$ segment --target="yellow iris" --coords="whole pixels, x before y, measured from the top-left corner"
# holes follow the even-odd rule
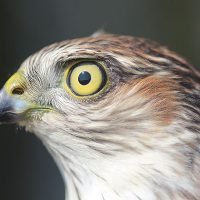
[[[107,78],[105,70],[101,65],[94,62],[81,62],[69,68],[68,69],[66,73],[65,80],[67,79],[67,83],[65,87],[69,92],[69,88],[70,89],[72,93],[78,96],[87,96],[92,95],[100,91],[106,83]]]

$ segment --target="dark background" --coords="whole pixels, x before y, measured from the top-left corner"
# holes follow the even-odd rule
[[[57,41],[78,37],[87,36],[96,30],[102,28],[111,33],[124,34],[146,37],[157,41],[168,46],[173,50],[181,54],[185,57],[196,67],[200,66],[200,1],[198,0],[138,0],[102,0],[100,1],[90,0],[0,0],[0,80],[1,88],[8,77],[18,68],[20,64],[26,57],[44,46]],[[0,200],[64,200],[64,185],[60,174],[54,162],[42,144],[34,135],[25,133],[14,126],[7,126],[5,125],[0,127]]]

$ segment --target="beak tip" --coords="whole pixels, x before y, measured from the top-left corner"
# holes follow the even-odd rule
[[[0,89],[0,125],[3,124],[10,123],[14,123],[16,120],[17,116],[14,111],[13,105],[13,101],[11,97],[8,96],[6,92],[2,89],[1,91]]]

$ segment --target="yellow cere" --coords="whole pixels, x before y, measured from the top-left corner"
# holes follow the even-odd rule
[[[9,78],[4,87],[5,87],[6,92],[10,95],[12,95],[12,91],[16,88],[19,87],[24,88],[26,84],[25,85],[25,80],[21,72],[17,72]]]

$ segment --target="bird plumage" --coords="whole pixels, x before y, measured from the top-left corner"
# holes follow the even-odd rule
[[[24,61],[19,70],[21,75],[25,81],[24,94],[16,95],[32,104],[42,106],[42,108],[36,106],[32,109],[26,111],[26,118],[20,119],[17,124],[25,127],[27,131],[35,133],[39,137],[55,159],[66,183],[66,199],[73,200],[166,200],[170,199],[195,200],[200,199],[200,144],[199,139],[200,129],[199,125],[200,117],[200,95],[200,80],[199,73],[188,63],[183,58],[154,42],[140,38],[104,34],[96,36],[64,41],[49,46],[41,50]],[[73,63],[96,61],[102,63],[106,68],[108,79],[108,84],[104,90],[96,95],[82,97],[70,94],[63,88],[63,74]]]

